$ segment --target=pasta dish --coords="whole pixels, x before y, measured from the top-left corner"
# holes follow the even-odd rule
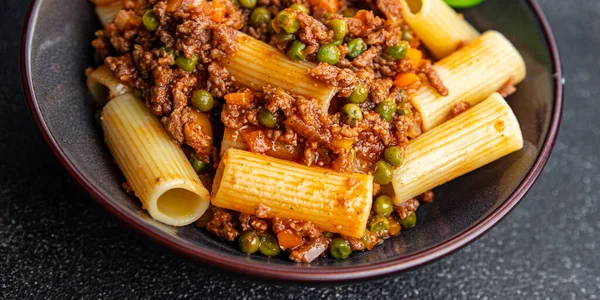
[[[505,98],[516,90],[514,86],[525,79],[525,62],[513,45],[498,31],[479,32],[442,0],[92,0],[102,25],[92,41],[97,67],[86,70],[88,88],[99,108],[97,115],[107,147],[124,176],[123,188],[141,201],[143,207],[153,219],[175,227],[193,224],[222,240],[233,242],[244,253],[268,256],[287,255],[292,261],[308,263],[319,257],[343,259],[357,251],[367,251],[417,225],[417,207],[434,200],[432,189],[522,148],[523,140],[519,124]]]

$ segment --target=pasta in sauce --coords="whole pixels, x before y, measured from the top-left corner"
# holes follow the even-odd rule
[[[342,260],[355,251],[366,251],[416,225],[416,211],[420,204],[433,201],[433,188],[522,148],[523,142],[519,124],[504,99],[525,76],[525,65],[519,53],[501,33],[491,31],[481,34],[441,0],[385,0],[363,1],[311,0],[92,0],[103,26],[92,43],[99,67],[87,69],[88,88],[103,110],[101,120],[107,145],[131,188],[152,218],[175,227],[193,223],[219,238],[236,243],[242,252],[274,256],[284,253],[293,261],[308,263],[323,255]]]

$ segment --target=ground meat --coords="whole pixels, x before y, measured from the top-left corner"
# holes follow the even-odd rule
[[[269,139],[289,145],[294,146],[298,146],[298,136],[296,132],[289,128],[286,128],[285,131],[279,130],[269,130],[267,134],[267,136]]]
[[[258,235],[261,236],[268,230],[268,225],[267,221],[251,215],[243,213],[240,213],[239,220],[241,227],[243,231],[252,230]]]
[[[286,128],[290,128],[298,134],[306,139],[310,142],[317,142],[321,144],[328,144],[331,140],[331,132],[327,129],[330,127],[331,121],[326,113],[322,112],[320,107],[318,107],[314,101],[303,98],[299,98],[297,101],[297,110],[296,114],[287,118],[285,122]]]
[[[105,63],[108,67],[115,75],[115,77],[124,83],[130,86],[133,86],[137,78],[137,71],[135,66],[132,60],[132,56],[129,54],[118,57],[108,57],[105,59]]]
[[[229,104],[225,104],[221,113],[221,120],[226,127],[233,129],[238,129],[246,125],[250,125],[259,126],[258,119],[257,117],[260,111],[259,107],[255,106],[241,107],[243,106]]]
[[[295,112],[295,105],[296,99],[287,92],[280,88],[268,85],[263,88],[265,104],[265,106],[268,110],[274,113],[279,110],[283,111],[286,116],[292,116]]]
[[[213,47],[222,51],[227,55],[234,55],[238,50],[237,36],[238,37],[237,31],[223,24],[217,24],[212,27],[212,33],[213,33],[211,42]],[[224,1],[227,2],[232,2],[230,1]]]
[[[352,37],[365,37],[372,32],[382,28],[383,24],[384,23],[382,19],[374,15],[372,11],[359,10],[354,17],[345,19],[348,25],[348,34]]]
[[[357,77],[351,70],[347,69],[343,69],[330,65],[326,63],[320,63],[319,65],[313,68],[309,71],[309,75],[314,78],[337,87],[340,89],[338,93],[341,97],[346,97],[350,95],[357,81]]]
[[[115,23],[109,23],[104,26],[103,34],[103,38],[109,42],[112,47],[117,53],[121,54],[126,53],[132,48],[133,42],[138,32],[137,28],[130,28],[124,31],[120,30]]]
[[[350,237],[346,236],[342,236],[342,238],[346,240],[349,244],[352,250],[355,251],[361,251],[365,249],[365,246],[361,239],[357,238]]]
[[[305,55],[311,55],[315,53],[319,49],[320,45],[330,43],[333,38],[333,31],[329,30],[325,25],[314,18],[306,14],[302,13],[297,13],[297,18],[300,23],[299,38],[302,42],[306,44],[306,48],[304,51]]]
[[[352,61],[352,65],[358,68],[362,68],[365,67],[371,63],[374,58],[378,55],[378,49],[375,47],[371,47],[366,50],[366,51],[362,53]]]
[[[385,146],[391,145],[396,143],[396,141],[390,130],[390,123],[382,119],[379,114],[373,111],[369,111],[364,113],[364,119],[368,121],[370,126],[369,127],[372,132],[379,137]]]
[[[308,240],[308,241],[297,247],[292,250],[289,257],[291,261],[309,263],[317,258],[327,250],[328,244],[328,240],[322,236],[317,238]]]
[[[379,10],[385,15],[388,22],[387,26],[398,26],[402,22],[403,18],[401,13],[402,9],[400,1],[394,0],[376,0],[376,5]]]
[[[393,83],[393,81],[389,79],[375,79],[371,85],[369,86],[370,90],[370,93],[372,101],[376,104],[378,104],[382,102],[389,96]]]
[[[449,91],[448,90],[444,85],[438,74],[432,66],[430,61],[426,59],[421,67],[421,68],[424,74],[425,73],[431,85],[439,94],[443,96],[447,96],[449,95]]]
[[[406,219],[408,216],[410,212],[415,212],[419,206],[419,202],[416,198],[411,198],[400,205],[398,206],[394,206],[394,210],[398,215],[400,219]]]
[[[209,162],[213,144],[212,131],[212,126],[206,123],[210,122],[206,116],[196,110],[189,107],[185,107],[182,114],[184,142],[194,149],[196,156],[201,160],[205,162]]]
[[[320,229],[311,222],[295,220],[291,219],[284,219],[277,217],[273,218],[273,223],[272,227],[274,232],[278,233],[285,230],[290,229],[296,232],[296,234],[302,237],[313,239],[320,237],[322,235]]]
[[[268,215],[271,210],[271,209],[261,203],[256,206],[254,211],[254,215],[259,218],[267,218]]]
[[[434,194],[433,191],[430,190],[420,195],[418,198],[421,202],[428,203],[429,203],[433,202],[434,198]]]
[[[450,111],[447,118],[450,119],[451,119],[457,116],[467,110],[471,107],[471,104],[468,102],[460,102],[456,104],[455,104],[451,110]]]
[[[223,97],[227,92],[229,88],[232,84],[229,72],[223,67],[216,63],[211,63],[208,67],[209,77],[207,87],[208,91],[215,97]]]
[[[170,67],[161,65],[153,69],[154,84],[151,89],[150,96],[147,101],[147,104],[151,109],[154,114],[158,116],[171,114],[172,108],[172,103],[169,94],[170,84],[174,76],[173,71]]]
[[[503,97],[507,97],[517,91],[514,85],[515,84],[515,80],[514,76],[511,76],[507,81],[497,92]]]
[[[229,241],[233,241],[240,233],[236,228],[236,224],[234,223],[232,213],[224,209],[216,207],[212,207],[213,215],[212,219],[206,223],[206,229],[211,232],[220,237]]]

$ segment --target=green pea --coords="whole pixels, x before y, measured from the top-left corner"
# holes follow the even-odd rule
[[[265,233],[260,239],[260,245],[258,251],[263,255],[268,256],[270,257],[279,255],[281,252],[278,241],[277,241],[276,237],[271,234],[267,233]]]
[[[194,54],[191,58],[187,58],[182,54],[180,54],[176,59],[176,63],[179,68],[183,70],[188,72],[192,72],[196,67],[198,61],[198,57]]]
[[[287,43],[292,41],[296,39],[295,35],[294,34],[290,34],[283,32],[280,33],[275,35],[273,38],[275,42],[276,43],[280,44],[281,43]]]
[[[333,39],[332,44],[338,46],[342,44],[343,44],[343,40],[334,40]]]
[[[362,38],[353,38],[348,44],[348,50],[347,57],[353,59],[357,57],[367,49],[367,45]]]
[[[335,40],[339,40],[343,39],[346,35],[348,30],[348,24],[343,20],[339,19],[335,19],[331,21],[330,21],[328,25],[328,28],[334,32],[333,39]]]
[[[401,35],[401,39],[409,42],[414,40],[414,37],[411,31],[409,30],[403,30]]]
[[[385,47],[383,53],[383,57],[388,60],[394,61],[398,61],[403,59],[406,57],[409,46],[407,42],[405,41],[404,41],[397,45]]]
[[[268,23],[272,20],[272,16],[271,13],[266,7],[260,6],[261,7],[256,7],[252,12],[250,18],[250,24],[254,27],[259,27],[263,24],[267,24]]]
[[[202,112],[207,112],[211,110],[214,106],[214,100],[212,96],[208,91],[204,90],[197,90],[192,93],[192,97],[191,102],[192,102],[192,106]]]
[[[276,25],[287,33],[295,33],[299,30],[300,24],[300,23],[297,19],[293,14],[289,12],[284,10],[279,13],[276,17]]]
[[[300,3],[297,3],[293,4],[288,8],[298,10],[304,12],[305,14],[309,14],[310,13],[308,8],[304,5]]]
[[[388,216],[392,213],[393,209],[393,205],[392,200],[389,196],[385,195],[381,195],[376,198],[373,204],[373,211],[377,214],[382,215],[387,217]]]
[[[343,106],[341,110],[343,119],[344,122],[349,125],[352,125],[363,120],[363,115],[361,110],[359,106],[353,103],[348,103]]]
[[[365,83],[362,82],[362,81],[358,81],[360,82],[357,82],[353,91],[349,97],[347,98],[348,102],[353,103],[357,103],[357,104],[365,102],[367,99],[369,94],[369,90]]]
[[[297,40],[294,40],[289,48],[287,52],[288,57],[289,57],[294,60],[298,61],[306,59],[305,58],[305,56],[302,51],[306,48],[305,44]]]
[[[397,108],[394,99],[388,98],[376,106],[374,110],[378,113],[379,113],[382,118],[383,119],[388,122],[391,122],[395,113]]]
[[[389,229],[390,226],[389,221],[386,217],[382,215],[376,214],[371,217],[368,222],[367,227],[369,231],[377,233],[380,236],[384,235]]]
[[[392,146],[387,148],[384,152],[384,158],[390,165],[394,166],[398,166],[402,165],[403,161],[403,153],[402,149],[396,146]]]
[[[278,115],[279,114],[270,112],[267,108],[262,108],[259,113],[259,123],[268,128],[273,128],[277,127],[278,123]]]
[[[239,3],[242,7],[250,9],[255,7],[257,3],[257,0],[239,0]]]
[[[334,238],[329,245],[329,254],[334,258],[339,259],[343,259],[348,257],[352,252],[352,250],[349,243],[344,239],[340,238]]]
[[[320,47],[317,53],[317,60],[320,62],[325,62],[331,65],[334,65],[339,61],[340,57],[340,52],[339,48],[335,45],[330,43],[331,44],[326,44]]]
[[[244,231],[238,238],[238,246],[242,252],[250,254],[254,253],[259,250],[260,242],[260,240],[258,236],[252,231]]]
[[[172,48],[168,47],[162,47],[159,49],[162,56],[165,52],[171,59],[170,65],[174,65],[175,63],[176,57],[175,59],[174,51]]]
[[[390,164],[382,160],[381,160],[376,163],[375,164],[373,174],[374,182],[381,185],[389,184],[391,182],[393,175],[393,169]]]
[[[192,153],[189,158],[190,163],[195,171],[197,172],[195,173],[201,174],[207,172],[209,169],[209,164],[199,159],[196,155]]]
[[[142,21],[147,30],[152,31],[153,31],[159,26],[159,22],[151,8],[144,13],[142,17]]]
[[[399,222],[403,229],[404,228],[411,228],[415,226],[417,221],[416,215],[415,213],[411,211],[408,215],[407,218],[400,220],[400,222]]]
[[[347,8],[342,11],[342,15],[347,18],[350,18],[355,16],[357,12],[358,11],[354,8]]]

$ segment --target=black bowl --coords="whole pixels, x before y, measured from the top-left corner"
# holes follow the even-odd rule
[[[507,99],[521,124],[525,140],[524,149],[436,189],[436,201],[419,209],[417,227],[387,241],[372,251],[356,254],[345,260],[321,258],[311,264],[296,264],[284,258],[269,258],[246,255],[237,251],[232,244],[219,241],[207,233],[192,226],[176,228],[163,225],[153,220],[141,210],[139,201],[127,196],[121,188],[122,176],[103,143],[103,138],[94,125],[94,109],[84,83],[84,69],[92,65],[92,50],[90,43],[94,33],[99,27],[91,4],[86,1],[40,0],[33,2],[25,28],[22,47],[22,78],[31,111],[44,137],[60,161],[75,179],[104,207],[123,221],[156,242],[203,263],[258,278],[308,282],[343,281],[377,277],[416,267],[444,256],[468,244],[491,228],[512,210],[531,187],[548,159],[556,137],[561,117],[563,80],[557,49],[549,27],[535,1],[511,0],[488,0],[475,8],[465,11],[466,17],[481,31],[495,29],[505,34],[524,56],[528,71],[527,79],[518,86],[518,92]]]

